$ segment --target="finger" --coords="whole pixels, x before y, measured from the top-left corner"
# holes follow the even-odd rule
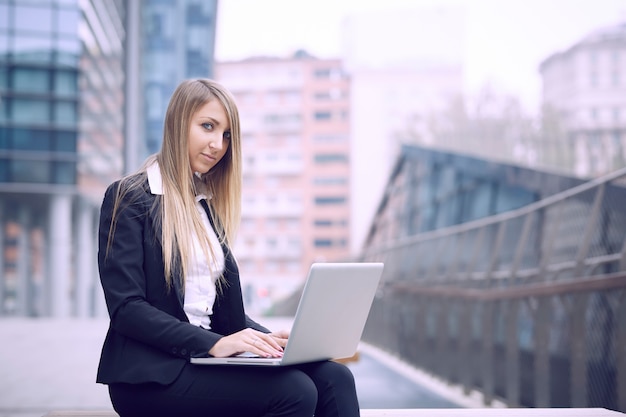
[[[272,334],[265,334],[264,336],[264,340],[266,340],[268,344],[277,350],[282,351],[284,346],[285,346],[286,342],[281,342],[281,339]]]
[[[279,345],[283,348],[286,346],[288,339],[284,337],[280,336],[282,335],[271,334],[272,337],[276,342]]]
[[[268,335],[263,334],[263,336],[257,338],[253,343],[253,348],[258,349],[259,352],[254,352],[266,356],[282,356],[282,348],[273,338]]]

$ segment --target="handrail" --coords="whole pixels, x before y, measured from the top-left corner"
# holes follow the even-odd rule
[[[381,220],[380,236],[373,233],[370,247],[364,249],[357,259],[382,261],[386,263],[383,280],[364,333],[364,340],[382,348],[441,378],[460,383],[468,390],[479,389],[488,405],[496,396],[511,406],[546,407],[587,407],[596,403],[626,412],[626,276],[626,172],[625,168],[514,210],[457,225],[396,239],[390,238],[388,231],[402,227],[404,216],[413,215],[415,208],[390,203],[377,214]]]

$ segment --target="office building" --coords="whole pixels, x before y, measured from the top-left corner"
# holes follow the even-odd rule
[[[94,0],[89,1],[63,0],[24,1],[0,0],[0,315],[43,316],[84,316],[96,313],[99,287],[95,260],[97,213],[104,187],[122,172],[123,87],[123,7],[121,2]]]
[[[171,95],[178,84],[185,79],[198,77],[213,78],[213,63],[217,10],[217,0],[137,0],[127,4],[128,11],[126,21],[127,34],[126,63],[127,82],[126,91],[128,102],[126,109],[126,123],[125,171],[131,172],[138,168],[147,156],[160,150],[162,138],[164,116]]]
[[[301,51],[290,58],[256,58],[216,64],[216,78],[233,92],[239,106],[242,127],[244,183],[243,190],[242,224],[235,249],[241,270],[244,291],[251,308],[263,308],[265,302],[289,293],[302,283],[312,262],[340,260],[349,254],[350,194],[350,85],[340,60],[317,59]]]

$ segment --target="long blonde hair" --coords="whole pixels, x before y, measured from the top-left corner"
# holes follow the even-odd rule
[[[157,196],[153,210],[161,211],[156,217],[160,221],[161,237],[165,276],[168,288],[172,286],[172,278],[175,272],[181,271],[180,278],[184,282],[192,251],[192,236],[197,236],[206,257],[212,256],[216,248],[212,248],[201,217],[195,206],[195,195],[201,192],[211,197],[209,204],[217,235],[221,243],[228,245],[233,242],[240,221],[241,205],[241,140],[238,110],[233,97],[224,87],[212,80],[206,79],[193,79],[183,81],[174,92],[171,98],[165,115],[163,139],[161,150],[147,159],[140,171],[143,172],[156,161],[159,165],[162,177],[163,195]],[[212,100],[218,100],[224,108],[230,124],[230,143],[224,156],[210,171],[198,177],[192,171],[189,159],[188,140],[192,117],[202,106]],[[145,181],[145,175],[130,177],[134,178],[137,183]],[[128,191],[130,187],[120,187]],[[218,286],[223,281],[218,279]],[[135,188],[141,184],[134,184]]]

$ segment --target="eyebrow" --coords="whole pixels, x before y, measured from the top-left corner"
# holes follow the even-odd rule
[[[198,116],[198,119],[203,120],[208,120],[212,122],[217,125],[222,125],[220,124],[229,125],[228,121],[225,122],[227,123],[222,123],[217,119],[211,116]]]

